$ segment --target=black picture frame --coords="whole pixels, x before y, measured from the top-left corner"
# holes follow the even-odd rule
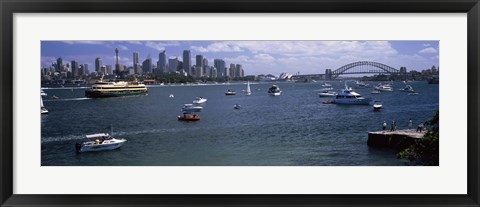
[[[231,0],[227,1],[211,0],[95,0],[86,1],[76,0],[71,1],[63,0],[0,0],[1,20],[1,40],[0,61],[1,65],[0,102],[1,125],[0,156],[0,206],[275,206],[376,206],[380,205],[393,206],[480,206],[479,197],[479,152],[478,131],[479,69],[479,20],[480,6],[478,0],[413,0],[409,1],[391,0],[339,0],[335,1],[327,0],[261,0],[251,1]],[[152,13],[162,12],[167,13],[201,13],[205,12],[220,13],[230,12],[237,13],[324,13],[463,13],[467,13],[468,23],[468,150],[468,185],[467,194],[463,195],[27,195],[13,194],[13,120],[13,53],[13,14],[18,13],[114,13],[119,12]]]

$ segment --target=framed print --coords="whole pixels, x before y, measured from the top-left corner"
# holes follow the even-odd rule
[[[216,1],[130,1],[54,2],[2,1],[1,65],[1,112],[2,116],[0,198],[2,206],[75,206],[109,206],[124,205],[179,206],[212,205],[229,206],[316,205],[320,206],[393,205],[411,206],[426,205],[478,206],[478,133],[476,129],[478,114],[478,1],[344,1],[338,2],[316,1],[301,2],[287,1],[226,2]]]

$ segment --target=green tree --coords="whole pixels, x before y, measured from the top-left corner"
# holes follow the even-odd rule
[[[424,165],[430,165],[439,166],[439,113],[438,109],[433,118],[432,118],[425,123],[429,128],[427,132],[422,139],[417,140],[414,144],[407,148],[399,152],[397,155],[398,158],[407,159],[411,161],[417,162]]]

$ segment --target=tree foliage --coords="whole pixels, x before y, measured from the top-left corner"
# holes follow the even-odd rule
[[[398,158],[408,159],[408,160],[416,162],[425,165],[435,165],[435,166],[439,165],[439,111],[437,110],[436,114],[431,119],[426,122],[426,124],[429,128],[427,132],[422,139],[417,140],[414,144],[407,148],[401,151],[397,154]]]

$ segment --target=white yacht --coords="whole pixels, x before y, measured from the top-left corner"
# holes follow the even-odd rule
[[[331,87],[332,85],[328,83],[324,83],[320,86],[325,87]]]
[[[339,104],[343,104],[362,105],[369,105],[370,101],[370,99],[369,98],[365,98],[359,94],[353,91],[349,91],[347,86],[346,88],[336,95],[334,101],[333,99],[332,103]]]
[[[390,92],[394,90],[393,89],[390,84],[380,84],[382,83],[378,84],[375,88],[375,90],[386,92]]]
[[[122,146],[127,140],[125,139],[118,139],[114,138],[107,133],[98,133],[100,134],[96,134],[86,135],[86,138],[91,139],[95,139],[95,141],[88,141],[81,143],[76,143],[75,147],[77,152],[97,151],[110,150],[116,149]]]
[[[398,90],[402,92],[414,93],[415,91],[412,89],[414,88],[409,85],[405,85],[405,87],[401,89]]]
[[[268,93],[272,96],[280,96],[282,91],[280,89],[277,85],[271,85],[273,86],[269,88]]]
[[[377,111],[381,110],[382,106],[382,103],[379,101],[375,101],[373,105],[373,109],[376,111]]]
[[[207,102],[207,99],[200,96],[199,97],[195,97],[197,98],[192,102],[195,104],[201,104]]]
[[[318,92],[319,97],[335,97],[337,94],[337,92],[329,91],[323,91],[319,93]]]
[[[204,108],[201,106],[199,106],[191,104],[185,104],[183,108],[182,109],[183,112],[199,112]]]

